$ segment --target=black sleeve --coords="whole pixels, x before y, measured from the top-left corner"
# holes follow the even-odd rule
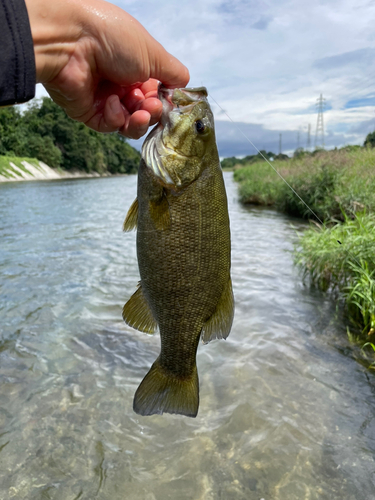
[[[24,0],[0,0],[0,106],[25,102],[33,98],[35,94],[36,75],[34,49],[28,15]]]

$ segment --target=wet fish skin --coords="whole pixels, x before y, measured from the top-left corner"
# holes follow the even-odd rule
[[[196,362],[196,353],[200,337],[205,343],[215,338],[226,338],[229,334],[233,318],[234,304],[230,274],[230,232],[226,193],[215,140],[213,116],[206,98],[206,89],[161,89],[160,94],[164,109],[161,123],[147,136],[142,152],[142,158],[139,170],[137,200],[132,206],[124,223],[125,231],[137,227],[137,254],[141,279],[139,288],[124,306],[123,317],[129,325],[151,334],[159,326],[161,338],[161,353],[137,389],[134,400],[134,410],[141,415],[176,413],[196,417],[199,404],[199,386]]]

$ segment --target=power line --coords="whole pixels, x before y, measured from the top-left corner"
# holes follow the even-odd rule
[[[335,95],[340,94],[343,98],[348,99],[349,97],[356,96],[365,90],[369,88],[374,88],[375,72],[374,73],[368,74],[363,78],[358,79],[359,85],[355,84],[350,87],[349,85],[345,84],[338,85],[335,90]],[[343,92],[339,92],[340,89],[347,89],[348,91],[347,93]]]

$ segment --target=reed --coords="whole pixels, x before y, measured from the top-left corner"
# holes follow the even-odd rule
[[[295,252],[295,262],[302,269],[305,279],[315,286],[332,294],[345,304],[349,323],[348,332],[351,339],[359,336],[359,342],[363,344],[364,334],[369,342],[364,343],[366,355],[375,359],[375,350],[372,354],[370,347],[375,345],[375,215],[375,148],[363,148],[356,146],[327,152],[323,151],[300,155],[288,161],[273,161],[272,165],[293,188],[324,224],[313,224],[301,234]],[[239,192],[242,202],[272,206],[286,213],[308,219],[315,219],[306,206],[280,178],[267,163],[263,161],[239,168],[234,173],[234,178],[239,184]],[[375,361],[369,365],[375,369]]]
[[[295,262],[301,268],[312,284],[316,285],[323,290],[328,290],[342,298],[345,302],[351,323],[364,334],[371,335],[375,334],[375,215],[363,212],[355,215],[354,220],[346,217],[343,223],[338,222],[333,225],[326,225],[322,227],[312,227],[301,234],[295,253]]]
[[[344,220],[346,216],[354,217],[355,213],[365,210],[369,212],[375,211],[375,148],[357,148],[347,147],[340,150],[324,151],[301,155],[288,161],[273,161],[272,165],[288,182],[299,195],[323,222],[331,219]],[[264,160],[238,169],[234,173],[234,178],[239,184],[239,192],[241,201],[245,203],[256,204],[272,205],[286,213],[304,218],[312,218],[311,213],[295,194],[280,178]]]

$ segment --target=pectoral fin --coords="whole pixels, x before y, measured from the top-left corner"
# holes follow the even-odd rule
[[[149,202],[149,209],[151,218],[157,230],[165,230],[171,228],[171,220],[169,204],[165,194],[162,195],[157,201],[153,201],[153,200]]]
[[[130,326],[138,330],[152,335],[157,329],[157,323],[147,302],[142,290],[141,284],[139,284],[138,288],[124,306],[122,315],[125,322]]]
[[[126,216],[123,226],[123,231],[128,232],[132,230],[137,228],[138,220],[138,199],[136,198],[134,202],[132,204]]]
[[[233,320],[234,312],[234,301],[231,278],[229,278],[227,285],[224,290],[214,313],[204,325],[202,329],[201,340],[202,338],[203,343],[207,343],[214,339],[226,339],[229,335]]]

